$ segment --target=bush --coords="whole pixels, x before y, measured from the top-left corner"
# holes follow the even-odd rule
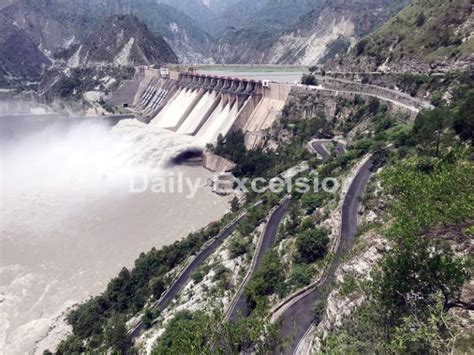
[[[229,245],[230,259],[234,259],[242,255],[247,253],[249,251],[250,243],[248,239],[247,238],[237,237],[239,238],[234,238],[230,241]]]
[[[197,284],[201,282],[204,278],[205,276],[203,272],[201,271],[196,271],[191,274],[191,278],[195,284]]]
[[[316,78],[314,75],[310,74],[303,74],[303,76],[301,80],[301,83],[304,85],[314,86],[318,85],[317,82]]]
[[[458,111],[454,118],[453,127],[456,133],[464,140],[469,141],[473,144],[474,142],[474,91],[470,91],[466,96],[464,100],[460,102]]]
[[[328,250],[329,240],[328,236],[329,234],[328,230],[322,228],[319,228],[307,231],[304,231],[298,238],[296,242],[297,253],[296,258],[296,262],[308,264],[313,262],[323,257],[327,254]]]
[[[289,284],[295,289],[300,288],[304,286],[309,285],[312,279],[312,272],[309,266],[305,264],[296,264],[293,269],[290,275],[289,280]]]
[[[280,288],[284,280],[284,272],[279,255],[275,250],[270,250],[264,257],[262,264],[253,277],[245,289],[245,293],[249,309],[253,310],[262,301],[262,297],[270,295]]]
[[[151,289],[153,297],[157,300],[158,300],[166,289],[166,287],[165,283],[162,278],[153,278],[151,282]]]

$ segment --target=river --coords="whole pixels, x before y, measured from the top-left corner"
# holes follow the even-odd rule
[[[193,145],[189,137],[177,138],[176,134],[130,120],[120,122],[114,129],[94,121],[75,123],[67,127],[52,125],[2,141],[1,151],[0,266],[0,352],[8,355],[40,353],[47,347],[54,347],[67,329],[63,321],[65,309],[103,291],[109,280],[117,274],[123,266],[131,267],[140,253],[169,244],[218,219],[229,210],[228,199],[214,195],[207,185],[211,173],[200,167],[165,167],[164,162],[171,154]],[[185,185],[182,192],[154,191],[152,181],[159,181],[172,175],[196,185],[195,197],[190,198],[192,189]],[[196,203],[207,208],[196,208]]]

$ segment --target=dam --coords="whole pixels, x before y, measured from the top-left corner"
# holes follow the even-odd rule
[[[116,97],[125,97],[124,92],[129,91],[129,96],[133,97],[132,107],[140,114],[140,120],[152,126],[170,131],[179,135],[191,137],[197,146],[204,147],[209,144],[215,144],[220,136],[225,137],[229,132],[240,130],[244,131],[247,149],[251,149],[264,145],[264,130],[268,129],[278,117],[286,101],[291,90],[291,85],[251,79],[226,77],[172,71],[166,76],[159,70],[147,68],[140,68],[140,77],[132,83],[123,85],[119,90]]]

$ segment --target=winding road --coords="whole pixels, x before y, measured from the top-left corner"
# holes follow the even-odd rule
[[[309,144],[311,150],[320,156],[324,162],[330,159],[331,155],[331,154],[327,149],[325,144],[336,143],[336,150],[338,155],[341,155],[345,153],[345,145],[342,143],[338,141],[327,139],[315,139],[309,142]]]
[[[254,260],[246,277],[240,287],[239,291],[230,306],[227,312],[231,321],[235,321],[242,317],[247,317],[249,313],[244,292],[243,292],[246,285],[254,273],[261,265],[266,252],[272,248],[275,242],[279,226],[291,203],[291,198],[286,198],[272,213],[265,227],[262,238],[257,249]]]
[[[325,293],[328,291],[334,278],[337,268],[340,264],[343,256],[351,249],[354,244],[355,238],[357,231],[357,215],[361,197],[362,197],[372,173],[373,161],[369,158],[361,167],[349,188],[343,202],[341,213],[342,213],[341,240],[336,251],[334,261],[328,269],[319,283],[315,286],[298,295],[287,304],[287,307],[279,319],[281,322],[280,335],[282,339],[289,339],[289,344],[282,354],[289,355],[295,354],[302,339],[313,324],[317,322],[314,315],[313,310],[316,300],[320,297],[326,297]]]
[[[244,213],[235,219],[220,232],[217,237],[212,240],[184,269],[174,282],[156,303],[151,308],[154,310],[158,310],[162,311],[167,308],[172,301],[184,287],[190,279],[191,274],[199,268],[236,229],[246,214]],[[128,335],[131,340],[141,335],[146,329],[146,327],[141,320],[132,328]]]

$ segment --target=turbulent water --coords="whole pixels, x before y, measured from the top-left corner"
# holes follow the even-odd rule
[[[67,127],[53,125],[2,144],[1,157],[0,312],[0,353],[9,354],[42,353],[43,349],[54,346],[67,329],[62,322],[65,309],[101,291],[109,280],[124,266],[131,266],[141,252],[170,243],[222,216],[228,208],[228,201],[213,194],[206,185],[211,174],[202,168],[166,168],[166,162],[177,153],[197,146],[194,138],[163,130],[157,125],[145,125],[137,121],[127,120],[121,122],[113,129],[99,123],[89,121]],[[185,193],[154,193],[149,188],[140,193],[130,193],[138,175],[141,186],[145,181],[179,173],[192,180],[197,186],[196,197],[190,200]],[[196,208],[197,204],[207,208]]]

